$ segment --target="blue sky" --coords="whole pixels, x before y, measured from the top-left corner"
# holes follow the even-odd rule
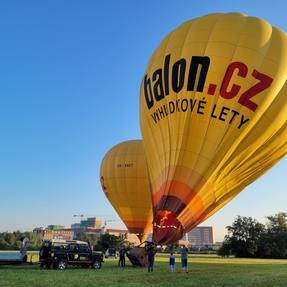
[[[37,226],[45,226],[49,224],[63,224],[68,226],[74,221],[73,214],[101,215],[109,219],[118,218],[102,192],[98,178],[100,163],[106,151],[115,144],[128,139],[140,138],[139,117],[139,85],[149,58],[165,35],[184,21],[210,13],[237,11],[266,19],[274,25],[286,31],[287,27],[286,9],[287,5],[285,0],[267,1],[257,0],[235,1],[115,1],[11,1],[0,2],[0,189],[0,231],[20,229],[27,230]],[[215,226],[215,239],[221,240],[225,232],[224,227],[232,222],[237,214],[251,216],[263,221],[265,216],[281,211],[286,211],[287,193],[285,179],[287,172],[287,159],[285,158],[263,177],[249,187],[228,205],[205,223]],[[122,226],[119,222],[110,225]]]

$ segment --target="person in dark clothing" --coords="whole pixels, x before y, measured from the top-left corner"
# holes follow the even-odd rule
[[[147,251],[148,257],[148,272],[153,272],[154,260],[154,255],[155,255],[152,249],[151,249]]]
[[[51,243],[48,241],[44,241],[42,247],[40,249],[39,256],[40,254],[40,259],[44,259],[44,262],[47,262],[45,263],[41,262],[40,265],[41,269],[42,268],[46,267],[48,270],[51,266],[51,262],[50,262],[47,260],[49,256],[49,254],[51,251]]]
[[[169,259],[170,269],[171,267],[171,272],[175,272],[175,255],[174,257],[173,252],[171,252]]]
[[[121,248],[119,252],[119,259],[118,266],[121,267],[125,267],[125,255],[126,251],[125,248]]]
[[[154,243],[152,242],[148,242],[145,248],[146,248],[148,261],[148,272],[153,272],[154,260],[155,255],[156,251],[156,247]]]
[[[188,272],[188,247],[187,249],[185,245],[182,245],[181,250],[181,256],[182,270],[186,272],[187,274]]]

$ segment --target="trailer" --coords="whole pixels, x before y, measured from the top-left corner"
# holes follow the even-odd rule
[[[0,253],[0,265],[15,265],[25,263],[27,262],[27,251],[29,244],[29,239],[26,237],[21,237],[20,240],[22,242],[21,245],[19,252],[8,252]]]
[[[22,256],[21,254],[17,253],[8,252],[6,253],[0,254],[0,265],[13,265],[25,263],[27,262],[27,255]]]

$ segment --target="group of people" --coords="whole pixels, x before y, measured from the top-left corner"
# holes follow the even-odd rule
[[[147,254],[148,268],[148,272],[153,272],[155,255],[157,251],[156,245],[152,242],[147,242],[146,246],[145,247]],[[182,245],[181,248],[180,252],[181,256],[181,262],[182,270],[187,273],[188,273],[188,248],[185,247],[187,246]],[[119,257],[118,266],[121,267],[125,267],[125,262],[126,248],[122,247],[119,251]],[[169,263],[171,272],[175,272],[175,264],[176,262],[175,257],[173,252],[171,252],[169,258]]]
[[[156,252],[156,248],[155,244],[151,243],[148,243],[146,247],[147,252],[148,264],[148,272],[153,272],[154,260],[154,259]],[[187,273],[188,273],[188,247],[187,249],[185,245],[181,246],[180,255],[181,253],[181,262],[182,270]],[[171,272],[175,272],[175,257],[173,253],[173,252],[170,253],[169,262]]]
[[[188,264],[187,266],[188,260],[188,249],[184,246],[182,246],[181,249],[181,262],[182,270],[187,273],[188,273]],[[169,263],[171,271],[171,272],[175,272],[175,257],[172,251],[170,254],[169,261]]]

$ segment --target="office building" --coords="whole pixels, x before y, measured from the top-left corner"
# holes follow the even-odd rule
[[[214,243],[213,238],[213,227],[209,226],[199,226],[201,227],[197,227],[186,233],[182,239],[189,243],[190,245],[197,246],[211,245]]]
[[[80,223],[75,223],[71,225],[71,229],[75,230],[82,229],[100,229],[102,226],[102,220],[100,218],[94,217],[90,217],[85,220],[81,220]]]
[[[48,225],[47,229],[50,230],[61,230],[65,228],[63,225]]]

